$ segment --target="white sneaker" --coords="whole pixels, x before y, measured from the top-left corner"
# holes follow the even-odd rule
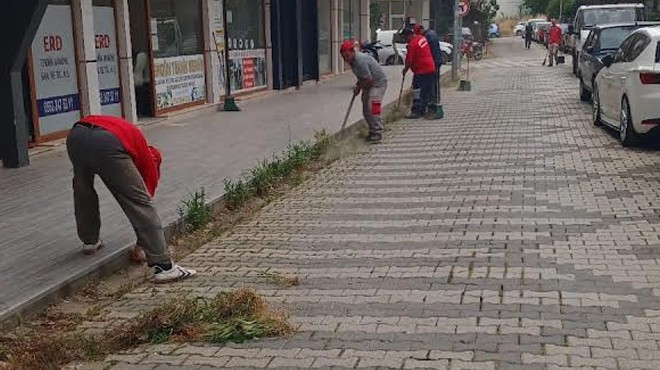
[[[103,240],[99,240],[97,243],[93,244],[84,244],[83,247],[83,253],[87,255],[95,254],[99,250],[105,246]]]
[[[196,271],[191,269],[187,269],[178,265],[173,264],[171,270],[162,270],[159,266],[155,266],[154,281],[156,283],[167,283],[171,282],[180,281],[193,276],[196,275]]]

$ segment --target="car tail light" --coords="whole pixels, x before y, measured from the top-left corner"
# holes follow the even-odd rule
[[[660,73],[642,72],[640,72],[639,76],[642,84],[660,84]]]
[[[649,120],[645,120],[640,123],[643,125],[656,125],[660,124],[660,119],[651,119]]]

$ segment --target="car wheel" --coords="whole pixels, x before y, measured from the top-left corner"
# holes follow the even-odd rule
[[[450,61],[449,56],[446,52],[442,51],[441,54],[441,60],[442,64],[448,64]]]
[[[516,30],[516,36],[521,36],[522,35],[522,31],[518,30],[517,32]]]
[[[388,57],[385,62],[386,65],[397,65],[402,64],[402,60],[401,57],[398,57],[393,55],[389,57]]]
[[[580,94],[580,100],[583,102],[587,102],[590,100],[591,96],[590,92],[587,90],[582,78],[580,78],[579,90]]]
[[[629,147],[637,145],[639,142],[639,136],[636,132],[633,125],[630,110],[628,99],[624,96],[621,103],[620,118],[620,124],[619,131],[621,144],[625,147]]]
[[[602,125],[601,116],[601,110],[599,94],[598,89],[596,85],[594,85],[592,96],[592,121],[595,126],[600,126]]]
[[[573,50],[572,57],[573,73],[576,77],[577,76],[578,68],[578,57],[576,52],[574,51]]]

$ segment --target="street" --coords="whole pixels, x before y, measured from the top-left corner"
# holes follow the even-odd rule
[[[443,91],[445,118],[437,121],[403,121],[390,126],[381,144],[364,147],[357,155],[340,160],[226,235],[191,254],[181,262],[200,271],[197,278],[170,286],[143,285],[109,308],[111,317],[129,317],[179,291],[210,295],[232,287],[250,286],[289,312],[298,330],[294,336],[218,347],[193,344],[152,346],[109,358],[113,370],[211,369],[229,367],[257,368],[518,369],[660,369],[660,262],[656,248],[660,246],[660,153],[650,147],[624,149],[610,131],[592,125],[589,105],[579,102],[577,81],[570,72],[570,57],[560,67],[542,67],[543,51],[537,44],[527,51],[519,37],[497,39],[485,60],[471,64],[472,92],[458,92],[454,86]],[[263,270],[300,277],[301,286],[286,288],[264,282]]]

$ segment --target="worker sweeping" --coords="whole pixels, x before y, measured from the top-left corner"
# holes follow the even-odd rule
[[[557,61],[557,56],[562,37],[562,33],[561,28],[557,25],[557,21],[553,18],[551,22],[551,27],[548,33],[548,43],[549,67],[552,67]]]
[[[131,223],[137,235],[138,245],[144,249],[147,265],[154,268],[154,282],[162,283],[180,280],[196,275],[196,271],[184,268],[173,263],[169,256],[161,222],[152,201],[160,176],[161,154],[155,147],[149,146],[141,131],[131,123],[119,118],[108,116],[95,115],[82,118],[69,132],[66,143],[68,155],[73,165],[74,176],[73,183],[75,215],[78,235],[83,243],[83,253],[94,254],[105,245],[100,238],[100,225],[99,199],[94,187],[94,178],[98,175],[118,202]]]
[[[435,74],[431,91],[431,96],[430,101],[432,102],[431,106],[437,109],[439,102],[438,96],[440,92],[439,87],[440,69],[442,65],[442,52],[440,48],[440,42],[436,32],[432,29],[424,29],[423,25],[419,24],[414,24],[413,29],[415,35],[421,35],[427,40],[435,65]]]
[[[402,31],[407,43],[407,50],[405,66],[402,72],[404,77],[410,69],[414,72],[412,89],[413,95],[413,105],[411,110],[411,114],[405,117],[411,119],[422,118],[426,113],[428,105],[432,102],[433,90],[435,86],[434,82],[436,74],[436,67],[429,44],[424,36],[417,34],[410,28],[407,28]]]
[[[387,77],[378,62],[368,55],[356,51],[353,41],[347,40],[340,45],[340,52],[345,62],[349,64],[354,74],[358,80],[353,90],[354,95],[362,94],[363,116],[369,127],[369,132],[368,141],[374,143],[381,142],[383,129],[381,118],[382,101],[387,88]]]

